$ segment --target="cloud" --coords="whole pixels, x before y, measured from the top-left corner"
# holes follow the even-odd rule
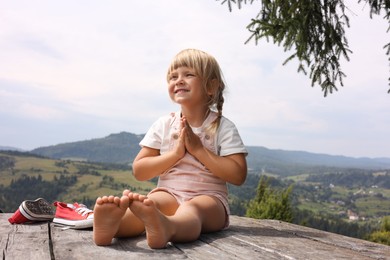
[[[236,123],[245,142],[249,145],[260,145],[272,148],[300,150],[355,156],[390,156],[388,149],[382,148],[390,145],[386,130],[390,128],[390,123],[387,114],[390,108],[387,95],[388,61],[382,48],[388,38],[386,31],[388,24],[380,17],[369,21],[368,9],[361,11],[362,5],[352,4],[351,8],[357,16],[350,16],[352,28],[346,31],[352,51],[351,62],[342,61],[343,70],[348,76],[344,81],[345,87],[325,99],[319,86],[312,87],[308,77],[296,72],[297,64],[294,60],[283,67],[282,62],[290,55],[281,48],[265,41],[244,43],[251,35],[245,28],[260,9],[255,5],[244,5],[242,9],[229,12],[227,6],[217,1],[202,0],[183,3],[177,0],[155,1],[116,1],[109,4],[105,1],[41,1],[37,4],[30,1],[15,0],[5,2],[0,13],[2,25],[0,29],[0,120],[7,123],[1,130],[0,144],[27,148],[99,137],[115,132],[126,131],[143,134],[157,117],[178,109],[169,99],[166,90],[165,73],[171,58],[180,50],[186,48],[199,48],[215,56],[221,65],[228,87],[224,109],[224,114]]]

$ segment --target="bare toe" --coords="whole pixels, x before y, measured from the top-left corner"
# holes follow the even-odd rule
[[[130,208],[135,215],[144,223],[147,237],[148,245],[152,248],[164,248],[172,236],[173,231],[171,226],[169,222],[165,216],[156,208],[154,202],[143,195],[135,194],[136,199],[130,204]]]

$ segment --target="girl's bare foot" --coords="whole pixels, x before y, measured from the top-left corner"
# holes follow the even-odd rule
[[[121,198],[112,196],[105,196],[97,198],[94,210],[93,237],[95,244],[101,246],[110,245],[112,240],[117,232],[120,224],[121,219],[124,215],[129,206],[129,196],[122,196]]]
[[[125,189],[122,194],[124,196],[128,196],[129,194],[130,192],[131,194],[131,191],[127,189]]]
[[[132,203],[130,203],[130,210],[139,218],[144,222],[148,245],[152,248],[158,249],[158,248],[165,248],[173,234],[173,227],[165,215],[162,214],[156,207],[153,201],[147,198],[146,196],[135,193],[127,193],[129,198]]]

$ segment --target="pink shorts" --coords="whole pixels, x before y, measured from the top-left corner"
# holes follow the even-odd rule
[[[230,214],[228,202],[225,196],[223,196],[220,194],[213,192],[188,192],[175,190],[170,188],[162,187],[158,187],[150,191],[148,195],[158,191],[161,191],[166,192],[170,194],[175,198],[179,205],[180,205],[185,202],[190,200],[195,197],[202,195],[212,196],[216,198],[223,204],[225,211],[226,218],[224,229],[228,229],[230,221],[229,220],[229,214]]]

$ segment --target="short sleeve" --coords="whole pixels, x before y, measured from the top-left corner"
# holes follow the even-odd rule
[[[218,130],[217,140],[218,154],[221,156],[225,156],[233,154],[241,153],[248,154],[247,150],[242,140],[236,127],[233,122],[224,117],[221,118],[221,123]]]
[[[161,148],[163,138],[164,124],[164,118],[162,117],[155,121],[149,129],[142,140],[139,143],[141,147],[147,147],[160,150]]]

